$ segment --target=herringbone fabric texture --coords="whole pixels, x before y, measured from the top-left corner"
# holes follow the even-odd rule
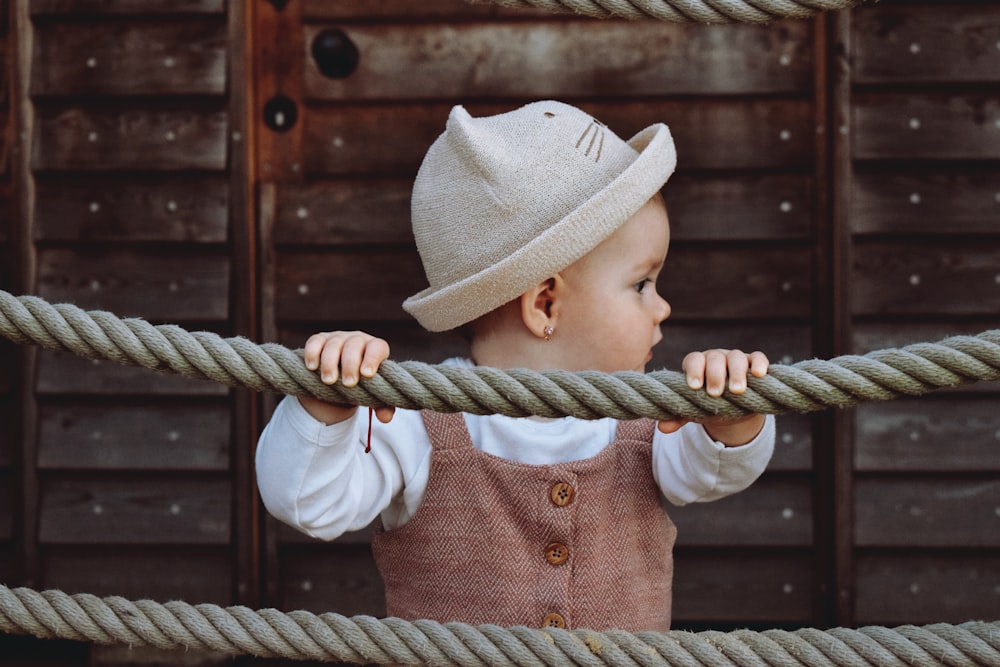
[[[616,440],[594,458],[539,467],[499,458],[474,448],[461,414],[423,413],[433,447],[429,484],[420,508],[403,527],[377,534],[372,546],[386,585],[389,616],[482,624],[541,626],[548,615],[557,613],[570,628],[581,627],[664,631],[669,628],[675,527],[663,508],[651,468],[652,433],[656,423],[648,419],[620,423]],[[551,499],[555,484],[570,484],[574,497],[561,507]],[[565,562],[554,564],[546,558],[552,544],[568,552]]]

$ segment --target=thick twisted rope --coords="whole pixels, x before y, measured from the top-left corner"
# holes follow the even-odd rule
[[[816,411],[829,406],[844,407],[861,402],[920,395],[934,390],[982,380],[1000,380],[1000,330],[871,352],[863,356],[849,355],[827,360],[810,359],[790,365],[773,365],[765,378],[750,378],[745,394],[716,397],[688,388],[682,373],[671,371],[603,373],[587,372],[509,370],[481,367],[471,369],[414,362],[385,362],[376,376],[353,387],[323,384],[316,373],[305,369],[301,352],[275,344],[258,345],[242,337],[224,338],[210,332],[189,332],[176,325],[153,325],[141,319],[118,317],[105,311],[84,311],[70,304],[52,305],[35,296],[16,297],[0,290],[0,334],[16,342],[36,344],[49,349],[66,350],[90,359],[101,359],[267,392],[313,396],[334,402],[450,412],[526,416],[635,419],[700,418],[713,415],[739,416],[751,412],[767,414]]]
[[[595,18],[655,19],[672,22],[726,23],[730,22],[765,23],[784,18],[802,19],[811,17],[822,11],[848,9],[864,0],[466,0],[474,4],[492,3],[513,8],[533,8],[560,13],[573,13]]]
[[[288,612],[176,602],[130,601],[125,599],[0,586],[0,628],[3,632],[91,642],[172,649],[211,650],[233,655],[374,664],[488,667],[598,667],[603,664],[624,667],[755,665],[862,666],[1000,665],[1000,622],[970,622],[959,625],[937,624],[922,626],[839,628],[824,631],[813,629],[690,633],[676,630],[669,633],[512,628],[389,618],[381,620],[368,616],[346,617],[332,613]]]

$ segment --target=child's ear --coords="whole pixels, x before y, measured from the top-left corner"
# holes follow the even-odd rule
[[[522,321],[531,333],[539,338],[546,338],[546,328],[555,326],[561,304],[560,300],[563,290],[564,280],[560,274],[555,275],[541,282],[533,288],[523,294],[520,299]]]

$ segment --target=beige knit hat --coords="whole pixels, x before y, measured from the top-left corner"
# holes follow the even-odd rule
[[[656,194],[674,171],[677,156],[669,129],[660,122],[645,129],[626,142],[583,111],[558,101],[541,101],[495,116],[472,118],[461,105],[452,108],[443,134],[431,145],[418,172],[412,193],[411,210],[414,236],[430,286],[407,299],[402,306],[430,331],[444,331],[466,324],[512,300],[587,254],[618,228]]]

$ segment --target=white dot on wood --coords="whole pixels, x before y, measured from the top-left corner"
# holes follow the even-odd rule
[[[914,582],[909,587],[909,592],[914,595],[919,594],[920,590],[920,586],[918,583]]]
[[[791,364],[793,362],[793,358],[789,355],[784,355],[781,359],[781,363],[787,365]]]
[[[779,59],[779,63],[783,66],[787,66],[791,64],[791,56],[787,54],[782,54]]]
[[[97,280],[92,280],[89,286],[92,291],[99,291],[101,288],[101,283]]]
[[[794,587],[795,586],[790,583],[785,583],[782,587],[782,592],[787,595],[792,594],[794,591]]]
[[[171,515],[179,515],[181,512],[181,506],[177,503],[172,503],[169,509]]]
[[[87,67],[90,68],[96,68],[97,64],[97,59],[93,57],[89,57],[86,62]]]
[[[166,204],[166,209],[170,212],[174,212],[176,211],[178,207],[177,203],[173,200],[169,200]]]
[[[297,289],[298,289],[298,293],[301,295],[305,295],[309,293],[309,286],[306,284],[300,284]]]
[[[180,432],[174,430],[169,431],[167,436],[169,441],[174,442],[179,441],[180,437]]]
[[[911,274],[909,278],[909,283],[913,286],[917,286],[921,283],[921,279],[920,275],[916,274]]]
[[[299,207],[296,212],[297,217],[300,219],[304,219],[308,217],[309,213],[307,208],[303,207]]]
[[[916,130],[921,127],[921,123],[920,119],[916,118],[911,118],[909,121],[909,126],[912,130]]]
[[[791,520],[794,516],[794,510],[791,508],[784,508],[781,513],[782,518],[786,520]]]
[[[95,515],[101,515],[103,512],[103,507],[99,504],[95,504],[92,506],[92,510]]]
[[[163,63],[165,67],[170,68],[174,66],[175,64],[175,59],[172,57],[168,56],[164,58]]]
[[[343,147],[345,143],[343,138],[339,136],[333,138],[332,143],[334,147],[339,148]]]
[[[89,132],[87,137],[88,141],[92,143],[97,141],[98,139],[98,135],[96,132],[90,131],[92,132]]]
[[[909,199],[910,203],[915,205],[921,203],[921,195],[915,192],[910,194]]]
[[[782,283],[781,288],[783,292],[790,292],[792,289],[792,284],[790,281],[786,281]]]
[[[794,436],[789,433],[783,433],[781,439],[783,444],[792,444],[794,441]]]
[[[165,135],[165,137],[166,141],[171,142],[175,141],[176,137],[175,133],[172,131],[168,131]]]
[[[910,53],[912,54],[916,54],[920,53],[921,49],[920,44],[915,42],[910,44],[909,49]]]
[[[89,205],[89,210],[91,213],[95,213],[99,212],[100,208],[100,204],[99,203],[95,201],[96,202],[91,202]]]
[[[791,136],[791,132],[789,130],[785,129],[780,132],[779,136],[782,141],[786,141],[790,140]]]
[[[312,591],[313,585],[311,581],[307,579],[302,581],[301,585],[301,589],[306,592]]]
[[[920,432],[918,431],[911,431],[909,435],[909,439],[913,442],[916,442],[920,440],[921,436]]]
[[[779,207],[782,213],[789,213],[793,207],[790,201],[782,201]]]

